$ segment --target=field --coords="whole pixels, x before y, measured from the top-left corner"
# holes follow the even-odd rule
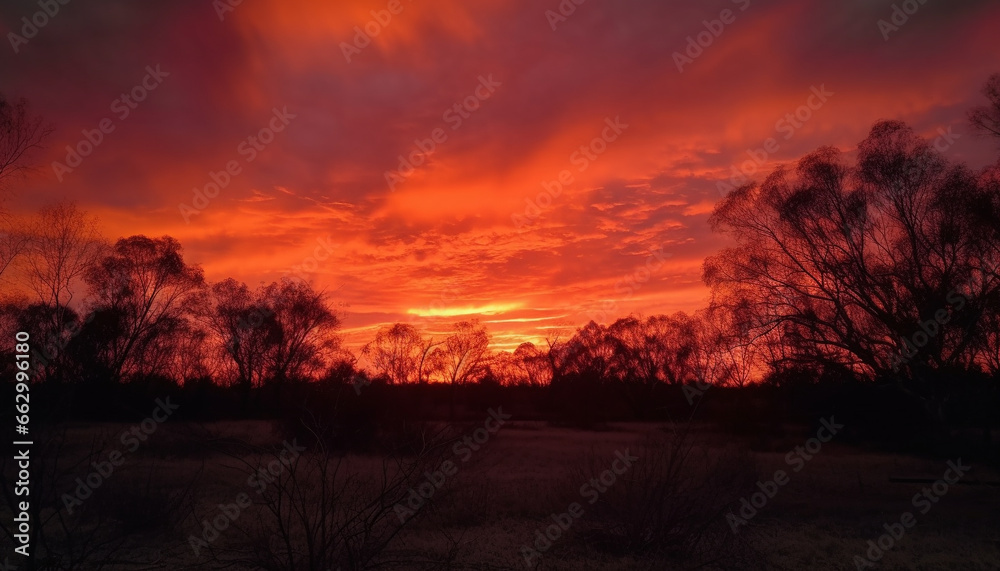
[[[75,568],[96,570],[95,560],[113,562],[104,569],[216,569],[311,569],[376,567],[388,569],[562,569],[570,570],[683,569],[700,565],[708,569],[1000,569],[1000,488],[973,483],[998,481],[995,469],[976,465],[942,493],[942,486],[912,503],[927,483],[889,483],[890,476],[941,478],[953,459],[925,459],[848,447],[834,437],[812,456],[785,457],[815,435],[812,427],[786,427],[781,434],[747,439],[702,426],[670,430],[662,425],[623,423],[588,431],[506,419],[503,423],[466,423],[447,432],[447,444],[416,460],[406,455],[402,464],[386,463],[384,454],[328,455],[315,443],[300,453],[280,453],[288,439],[271,422],[165,423],[122,462],[93,492],[62,517],[79,526],[73,534],[79,538],[94,531],[109,551],[95,554]],[[103,458],[122,445],[118,437],[129,425],[78,424],[66,433],[61,458]],[[734,534],[727,514],[740,514],[740,499],[760,490],[759,482],[773,494]],[[858,563],[886,528],[905,531],[871,568]],[[63,493],[74,494],[75,477],[84,477],[95,468],[82,465],[60,480]],[[406,508],[409,491],[428,481],[429,499]],[[556,524],[561,516],[565,529],[552,527],[556,540],[535,546],[537,531]],[[614,483],[581,489],[590,479],[618,468]],[[767,485],[777,470],[784,470],[788,483]],[[324,550],[309,538],[336,537]],[[297,560],[282,563],[280,553],[299,552]],[[911,528],[898,523],[906,511],[912,513]],[[217,538],[203,521],[218,520]],[[320,477],[337,485],[318,487]],[[352,545],[347,556],[338,547]]]

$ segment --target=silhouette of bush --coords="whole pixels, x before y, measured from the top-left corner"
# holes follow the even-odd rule
[[[596,524],[589,534],[588,541],[610,552],[662,557],[692,565],[716,564],[739,555],[745,548],[741,538],[734,535],[724,519],[733,500],[752,487],[756,477],[755,467],[748,453],[729,449],[711,449],[697,445],[685,427],[675,427],[675,432],[650,434],[629,452],[638,458],[627,472],[619,476],[588,512]],[[607,468],[609,459],[595,455],[579,474],[588,480]]]

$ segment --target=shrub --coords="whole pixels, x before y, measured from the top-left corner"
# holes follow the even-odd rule
[[[734,536],[725,521],[725,513],[732,500],[751,487],[756,478],[756,471],[749,455],[730,449],[712,449],[696,446],[686,427],[670,433],[655,433],[647,436],[629,452],[638,458],[628,472],[620,476],[588,511],[594,523],[590,539],[599,547],[612,551],[644,556],[664,557],[698,565],[705,565],[733,556],[742,549],[741,539]],[[606,459],[594,457],[581,474],[587,481],[605,468]]]

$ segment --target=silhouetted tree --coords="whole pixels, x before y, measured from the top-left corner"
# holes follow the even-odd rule
[[[268,379],[280,383],[291,379],[298,380],[315,379],[326,369],[339,345],[339,338],[335,333],[341,322],[330,306],[328,298],[324,293],[314,291],[308,283],[286,279],[280,282],[269,284],[262,294],[267,301],[280,335],[276,347],[269,355]]]
[[[563,371],[563,376],[568,375],[604,380],[610,378],[614,369],[617,358],[615,344],[607,333],[607,329],[594,321],[590,321],[573,336],[563,349],[564,365],[560,367]]]
[[[1000,308],[1000,274],[1000,190],[996,168],[977,174],[947,161],[901,122],[876,123],[867,139],[859,145],[856,165],[847,165],[838,150],[825,147],[800,160],[794,174],[780,168],[761,185],[749,184],[731,193],[717,207],[710,220],[715,229],[730,234],[738,244],[705,261],[705,281],[713,287],[716,304],[732,308],[744,304],[754,315],[751,331],[782,326],[787,344],[803,358],[844,367],[869,377],[894,378],[904,391],[922,400],[932,416],[940,421],[950,373],[983,362],[984,317]]]
[[[380,328],[373,341],[364,346],[362,353],[372,365],[376,374],[386,377],[393,384],[401,384],[413,382],[418,382],[421,362],[425,354],[423,350],[425,344],[419,332],[413,325],[400,323]]]
[[[39,149],[44,139],[52,130],[44,125],[42,118],[32,115],[25,100],[21,99],[12,103],[0,94],[0,190],[4,189],[10,178],[29,169],[28,154],[33,150]]]
[[[73,357],[64,349],[82,325],[80,318],[76,312],[68,307],[51,305],[46,303],[34,303],[20,309],[18,313],[19,324],[16,330],[29,332],[33,341],[34,362],[31,371],[32,382],[41,382],[66,379],[65,372]]]
[[[453,385],[462,384],[473,380],[482,372],[485,358],[487,357],[490,338],[485,328],[476,321],[461,321],[455,325],[453,333],[446,338],[442,345],[435,349],[432,354],[432,358],[437,362],[443,381]]]
[[[97,220],[78,209],[74,203],[64,202],[43,207],[31,222],[26,261],[26,281],[41,302],[54,308],[54,321],[61,324],[64,320],[61,314],[75,298],[75,285],[106,251],[107,246],[101,238]]]
[[[211,298],[205,319],[209,329],[219,342],[218,346],[223,358],[224,368],[231,370],[230,381],[243,388],[244,399],[248,399],[251,387],[263,385],[267,370],[268,355],[278,343],[281,334],[273,313],[263,298],[263,291],[253,292],[244,284],[230,278],[211,286]]]
[[[24,226],[1,205],[6,197],[5,191],[11,180],[31,167],[28,157],[31,151],[40,148],[42,141],[52,130],[42,125],[42,118],[31,115],[26,102],[22,99],[14,103],[9,102],[0,93],[0,277],[4,274],[18,256],[23,253],[28,243],[28,235],[20,229]]]
[[[435,349],[445,342],[442,340],[437,340],[429,336],[422,338],[420,348],[420,355],[417,367],[417,381],[422,384],[428,382],[430,377],[435,371],[435,361],[432,356]]]
[[[547,355],[532,343],[524,342],[519,345],[512,354],[512,360],[516,370],[517,379],[520,383],[535,386],[546,385],[550,383],[552,378],[552,372]]]
[[[982,132],[996,137],[1000,137],[1000,74],[994,74],[988,80],[982,91],[989,101],[988,105],[976,107],[969,112],[969,119],[973,126]]]
[[[755,321],[757,317],[746,302],[726,306],[714,305],[697,313],[690,323],[690,329],[697,340],[694,347],[697,372],[693,380],[715,384],[742,387],[750,383],[756,370],[763,364],[759,360],[768,347],[774,328],[765,326]]]
[[[443,381],[450,384],[450,415],[454,419],[455,401],[455,390],[457,386],[480,378],[486,369],[490,338],[485,328],[476,320],[459,322],[454,327],[454,332],[446,338],[444,342],[430,353],[429,358],[431,367],[440,373]]]
[[[550,380],[550,371],[546,355],[529,342],[523,342],[513,351],[499,351],[488,356],[486,360],[487,378],[501,385],[508,386],[539,386],[548,384]]]
[[[664,337],[656,337],[649,335],[645,323],[637,317],[630,316],[616,321],[607,329],[608,341],[611,345],[613,352],[610,375],[615,379],[622,382],[636,382],[650,384],[657,382],[657,364],[652,345],[663,345]]]
[[[142,235],[119,239],[111,252],[86,272],[85,279],[94,298],[94,310],[102,313],[115,324],[116,335],[105,340],[98,352],[116,382],[132,376],[162,373],[163,353],[171,349],[163,344],[184,333],[189,326],[188,317],[200,302],[199,297],[205,286],[201,268],[186,264],[181,254],[181,245],[169,236],[153,239]]]

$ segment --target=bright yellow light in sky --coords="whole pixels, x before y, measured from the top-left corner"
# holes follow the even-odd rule
[[[507,303],[505,304],[493,304],[482,306],[435,308],[431,307],[416,309],[410,309],[406,312],[411,315],[416,315],[422,317],[450,317],[468,315],[494,315],[518,309],[522,307],[524,303]]]

